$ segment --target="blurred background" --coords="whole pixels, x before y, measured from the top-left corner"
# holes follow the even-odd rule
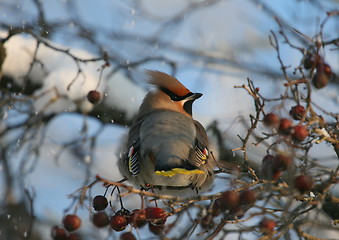
[[[163,71],[176,77],[191,91],[204,93],[203,97],[194,103],[193,116],[209,130],[211,138],[220,149],[220,160],[235,162],[242,157],[242,152],[229,151],[242,145],[238,135],[244,136],[250,125],[249,114],[255,114],[253,99],[245,90],[233,87],[248,84],[248,78],[266,99],[279,98],[285,91],[286,76],[296,80],[303,75],[295,69],[303,65],[307,50],[311,51],[317,41],[337,41],[321,49],[321,55],[337,75],[339,68],[338,42],[339,25],[338,16],[328,17],[327,12],[338,11],[339,4],[337,0],[167,0],[118,0],[114,1],[66,0],[0,0],[0,71],[1,82],[0,105],[0,239],[50,239],[51,226],[60,224],[65,212],[74,200],[68,196],[84,185],[92,181],[97,174],[113,181],[121,180],[116,164],[121,139],[134,119],[144,95],[151,89],[144,81],[144,68]],[[326,88],[312,91],[312,100],[323,114],[325,119],[339,113],[339,83],[336,77]],[[88,210],[80,208],[78,214],[88,221],[80,232],[83,239],[118,239],[119,233],[95,229],[90,223]],[[324,165],[330,168],[338,167],[338,155],[323,142],[310,150],[309,154],[322,160]],[[266,152],[266,146],[248,144],[247,154],[254,168],[258,166]],[[289,108],[296,103],[293,99],[286,99],[283,106],[276,110],[281,117],[288,116]],[[91,89],[101,92],[102,100],[97,104],[90,103],[86,97]],[[266,101],[266,112],[275,111],[279,103],[275,101]],[[105,192],[103,187],[92,188],[92,195]],[[140,232],[141,239],[156,238],[148,233]],[[273,45],[275,36],[279,45],[279,55]],[[126,201],[127,206],[135,207],[135,201]],[[278,56],[286,67],[283,72]],[[252,234],[245,239],[257,239]]]

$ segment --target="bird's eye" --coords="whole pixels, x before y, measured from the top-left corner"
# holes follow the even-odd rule
[[[171,98],[172,101],[178,101],[182,100],[180,97],[169,90],[165,88],[161,88],[162,91]]]
[[[173,94],[171,95],[170,96],[171,100],[176,101],[178,101],[179,100],[177,95]]]

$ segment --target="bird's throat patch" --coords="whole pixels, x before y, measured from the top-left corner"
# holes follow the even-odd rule
[[[174,168],[172,169],[167,171],[163,170],[159,171],[155,171],[156,175],[158,175],[168,177],[172,177],[176,175],[177,174],[205,174],[205,172],[201,170],[197,169],[192,170],[188,170],[183,168]]]

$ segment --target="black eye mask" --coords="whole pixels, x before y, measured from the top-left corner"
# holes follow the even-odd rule
[[[161,90],[162,91],[170,97],[172,101],[181,101],[187,98],[188,97],[194,95],[192,94],[194,93],[190,92],[184,96],[179,96],[175,94],[169,90],[165,88],[160,88]]]

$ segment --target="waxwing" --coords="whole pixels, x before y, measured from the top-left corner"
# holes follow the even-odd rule
[[[155,91],[149,92],[145,97],[139,109],[137,119],[131,127],[121,152],[119,162],[119,170],[123,176],[138,188],[147,189],[162,193],[176,195],[190,192],[195,194],[200,190],[206,190],[211,184],[214,178],[213,169],[216,163],[211,153],[208,138],[204,127],[197,121],[192,118],[192,103],[203,95],[200,93],[193,93],[189,90],[175,78],[162,72],[147,70],[148,82],[156,87]]]

